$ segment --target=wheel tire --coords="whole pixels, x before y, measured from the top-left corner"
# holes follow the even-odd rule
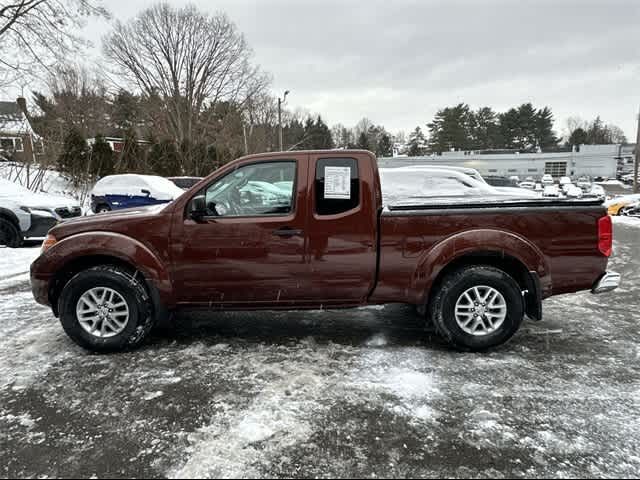
[[[100,206],[96,207],[96,214],[110,213],[111,209],[108,205],[98,205]]]
[[[143,282],[137,275],[132,275],[119,267],[109,266],[100,266],[88,269],[75,275],[64,287],[59,300],[60,321],[66,333],[76,344],[90,351],[101,353],[115,352],[133,349],[140,346],[155,324],[155,317],[151,301]],[[96,287],[104,287],[114,290],[123,298],[127,305],[129,313],[129,319],[122,332],[112,337],[102,338],[92,334],[85,330],[78,321],[76,310],[80,297],[85,293]]]
[[[429,307],[430,316],[438,333],[450,346],[463,351],[483,351],[503,344],[510,340],[520,327],[523,321],[525,312],[521,288],[513,278],[502,270],[488,266],[472,266],[462,268],[451,273],[445,277],[432,298]],[[477,336],[464,331],[456,319],[456,305],[458,301],[469,289],[481,286],[486,286],[496,290],[501,294],[506,303],[506,316],[503,322],[494,332],[481,336]]]
[[[11,221],[5,218],[0,218],[0,245],[5,245],[11,248],[18,248],[22,245],[23,241],[23,237],[21,233],[19,228]]]

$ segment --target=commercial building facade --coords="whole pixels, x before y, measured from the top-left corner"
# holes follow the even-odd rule
[[[579,149],[567,152],[539,153],[503,153],[489,154],[473,152],[446,152],[440,155],[416,157],[391,157],[379,159],[380,167],[420,165],[455,166],[477,169],[483,176],[501,176],[506,177],[517,176],[523,179],[529,177],[538,179],[546,174],[550,174],[555,178],[566,176],[574,177],[587,176],[593,178],[616,178],[621,149],[621,145],[581,145]]]

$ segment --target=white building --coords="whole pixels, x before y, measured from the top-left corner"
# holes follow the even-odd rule
[[[459,151],[430,156],[381,158],[378,163],[383,167],[418,165],[444,165],[472,168],[477,170],[484,176],[501,176],[506,177],[517,176],[523,179],[527,177],[540,178],[545,174],[550,174],[556,178],[564,176],[578,177],[582,176],[610,178],[615,178],[621,150],[621,145],[581,145],[579,151],[552,153],[507,153],[487,154]]]

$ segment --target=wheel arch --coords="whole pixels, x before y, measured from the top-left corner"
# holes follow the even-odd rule
[[[457,257],[443,268],[438,274],[430,288],[426,298],[425,304],[427,308],[445,278],[451,273],[464,267],[485,265],[499,269],[510,275],[517,282],[524,294],[525,313],[534,320],[542,320],[542,295],[539,276],[536,271],[531,271],[519,260],[515,257],[494,251],[477,251]]]
[[[18,218],[16,214],[12,211],[9,209],[2,207],[0,207],[0,218],[2,218],[6,219],[11,222],[17,227],[20,232],[21,230],[20,223]]]
[[[118,266],[133,275],[140,274],[156,308],[156,312],[161,312],[173,306],[173,290],[168,271],[162,261],[144,245],[135,239],[123,235],[104,232],[75,235],[64,239],[35,261],[32,270],[52,272],[48,292],[50,304],[57,315],[57,302],[63,288],[72,277],[81,271],[94,267],[102,265]]]
[[[536,246],[522,237],[511,232],[495,230],[470,230],[444,240],[435,246],[423,256],[415,274],[414,283],[420,293],[419,304],[427,307],[442,281],[449,273],[462,267],[472,265],[486,265],[501,269],[513,277],[525,293],[524,297],[527,316],[537,320],[542,318],[541,301],[551,289],[551,281],[550,272],[544,255]]]

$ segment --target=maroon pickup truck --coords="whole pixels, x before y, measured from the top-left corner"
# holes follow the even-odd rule
[[[590,289],[596,294],[617,288],[620,276],[606,271],[612,248],[612,224],[601,202],[500,196],[465,196],[393,195],[393,201],[384,198],[376,158],[367,151],[308,151],[264,154],[244,157],[222,167],[168,205],[123,211],[68,221],[52,228],[39,258],[31,266],[31,283],[36,302],[50,306],[69,336],[80,345],[93,351],[114,351],[139,346],[158,319],[180,309],[295,309],[346,308],[372,304],[413,303],[449,344],[461,350],[485,350],[510,340],[525,318],[542,319],[542,298]]]

